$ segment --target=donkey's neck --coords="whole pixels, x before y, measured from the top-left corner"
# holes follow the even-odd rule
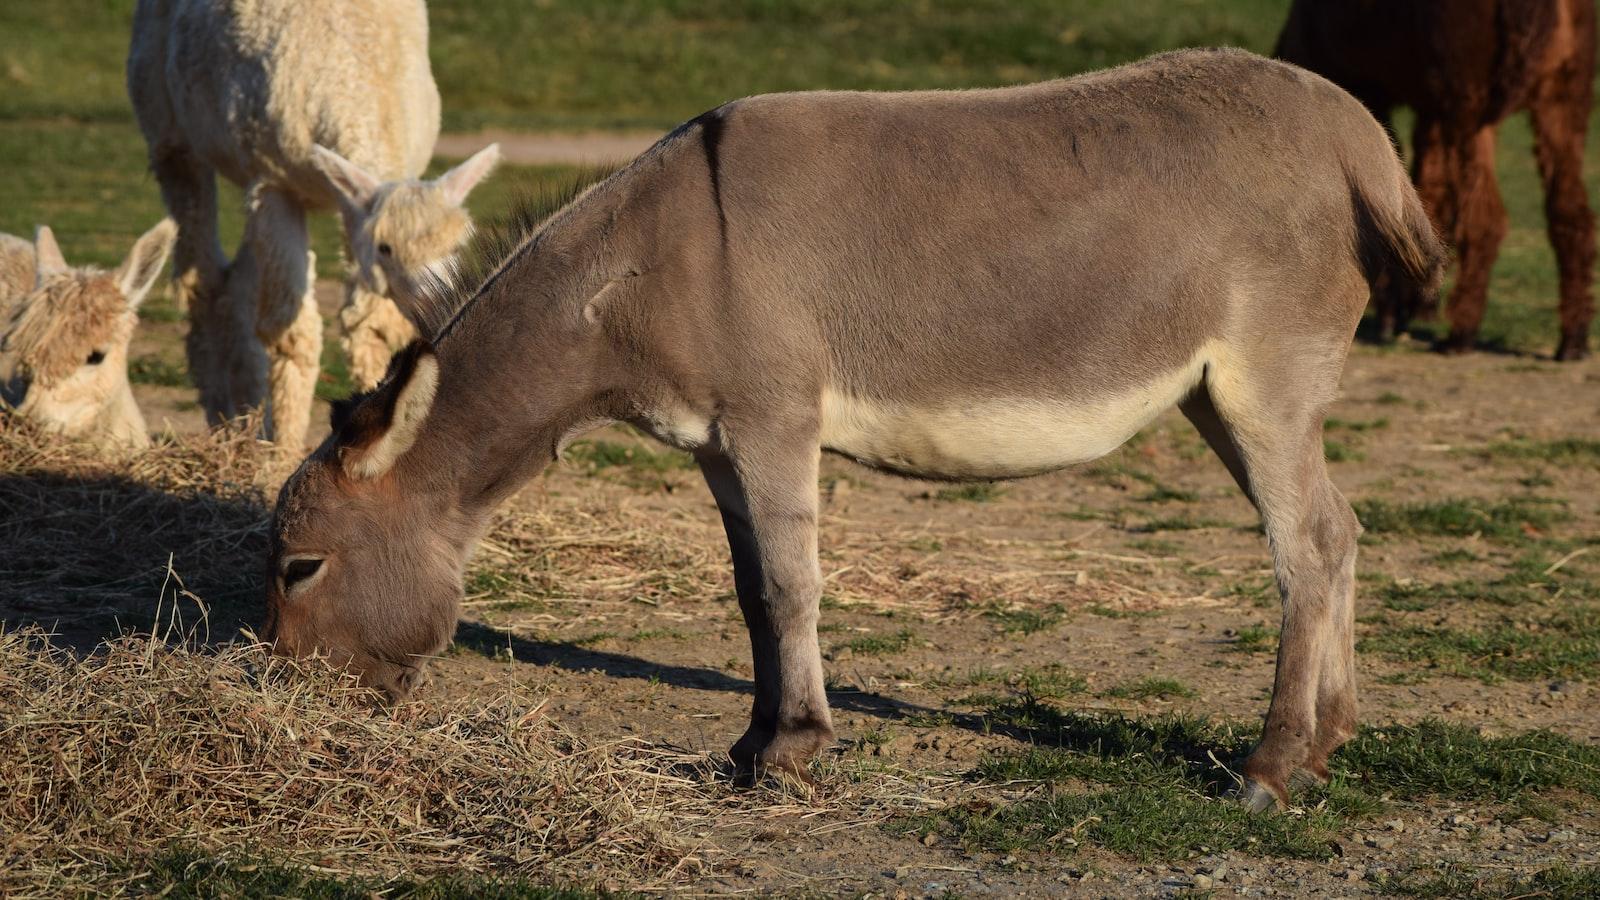
[[[428,420],[408,460],[407,482],[428,490],[453,493],[462,512],[486,517],[497,505],[555,460],[562,443],[576,435],[627,416],[626,391],[604,330],[594,323],[589,306],[596,296],[643,264],[632,255],[639,242],[617,239],[616,223],[627,196],[625,172],[563,209],[517,250],[456,316],[439,339],[440,382]],[[630,222],[641,214],[629,209]]]

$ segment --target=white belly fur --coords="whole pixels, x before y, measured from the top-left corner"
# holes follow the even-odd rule
[[[974,479],[1023,477],[1090,461],[1111,452],[1193,389],[1201,380],[1209,353],[1202,352],[1184,366],[1125,392],[1074,402],[1045,398],[1005,398],[927,406],[876,401],[825,388],[822,399],[822,446],[871,466],[925,476]]]

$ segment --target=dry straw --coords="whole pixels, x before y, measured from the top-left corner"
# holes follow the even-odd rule
[[[268,499],[281,470],[248,429],[190,438],[169,437],[147,451],[110,459],[90,456],[14,424],[0,430],[0,696],[0,896],[119,892],[142,885],[144,860],[171,847],[219,856],[239,855],[382,876],[472,870],[640,889],[670,889],[719,868],[722,850],[754,823],[788,819],[799,834],[862,826],[935,802],[933,783],[888,770],[852,771],[833,762],[825,793],[801,797],[778,790],[732,791],[724,760],[680,748],[573,733],[541,713],[542,697],[510,676],[497,691],[453,698],[427,692],[411,703],[383,710],[344,674],[272,657],[237,631],[257,614]],[[525,586],[566,590],[584,602],[649,601],[720,589],[724,565],[704,543],[673,541],[680,528],[615,530],[619,516],[641,525],[632,509],[598,517],[572,511],[504,518],[488,545],[483,563],[503,566]],[[146,634],[103,639],[132,622]]]

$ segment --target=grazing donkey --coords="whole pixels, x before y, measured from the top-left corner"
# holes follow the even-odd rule
[[[804,773],[808,758],[834,740],[816,631],[821,584],[817,553],[819,450],[837,452],[880,470],[941,479],[1011,479],[1099,458],[1175,403],[1194,422],[1263,515],[1285,606],[1279,664],[1264,736],[1246,764],[1245,799],[1255,809],[1286,799],[1291,774],[1327,777],[1327,757],[1357,726],[1351,628],[1358,521],[1325,470],[1321,426],[1372,283],[1384,276],[1434,286],[1444,254],[1384,130],[1352,96],[1310,72],[1239,51],[1183,51],[1071,79],[989,91],[777,94],[734,101],[681,126],[623,170],[577,198],[516,246],[431,343],[419,342],[397,357],[384,384],[336,417],[336,430],[283,486],[272,529],[266,634],[284,654],[325,653],[393,696],[405,695],[454,631],[466,562],[494,509],[588,429],[622,420],[695,454],[722,514],[755,663],[751,725],[731,750],[739,767]]]
[[[377,384],[391,353],[416,335],[390,298],[408,303],[415,279],[445,266],[472,230],[461,202],[499,160],[493,145],[431,183],[415,180],[428,163],[439,129],[439,99],[427,58],[427,17],[423,0],[346,0],[337,4],[282,0],[139,0],[127,66],[128,88],[166,205],[181,226],[174,267],[181,305],[189,311],[188,359],[207,416],[214,424],[243,413],[271,394],[271,433],[280,444],[299,451],[307,431],[322,342],[305,221],[305,211],[338,206],[353,267],[340,320],[354,378],[365,389]],[[215,173],[220,172],[247,190],[247,220],[243,242],[231,266],[222,253],[217,236]]]
[[[1460,254],[1459,274],[1448,305],[1451,332],[1441,348],[1455,353],[1472,350],[1486,307],[1490,273],[1509,224],[1496,181],[1494,163],[1497,125],[1521,108],[1531,112],[1549,236],[1557,258],[1560,283],[1560,338],[1555,358],[1570,361],[1586,357],[1594,306],[1591,290],[1596,252],[1595,226],[1582,173],[1595,74],[1596,16],[1594,0],[1388,0],[1382,3],[1351,3],[1346,0],[1295,0],[1276,54],[1342,84],[1385,121],[1398,105],[1416,111],[1414,179],[1424,202]],[[1412,314],[1432,315],[1432,304],[1399,289],[1377,291],[1377,314],[1386,337],[1405,327]]]
[[[127,351],[137,320],[136,311],[160,273],[176,235],[176,225],[167,218],[137,240],[124,262],[110,274],[91,267],[68,268],[50,228],[39,226],[34,243],[0,233],[0,407],[13,407],[17,415],[63,435],[107,448],[135,448],[149,445],[145,422],[134,400],[127,376]]]

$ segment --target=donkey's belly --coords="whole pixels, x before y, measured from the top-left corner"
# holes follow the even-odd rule
[[[1198,359],[1189,366],[1115,395],[1066,400],[1040,397],[969,400],[932,404],[878,401],[825,389],[822,401],[822,446],[872,467],[928,477],[966,479],[1012,478],[1036,474],[1096,459],[1112,451],[1165,410],[1180,401],[1200,380],[1205,364]]]

